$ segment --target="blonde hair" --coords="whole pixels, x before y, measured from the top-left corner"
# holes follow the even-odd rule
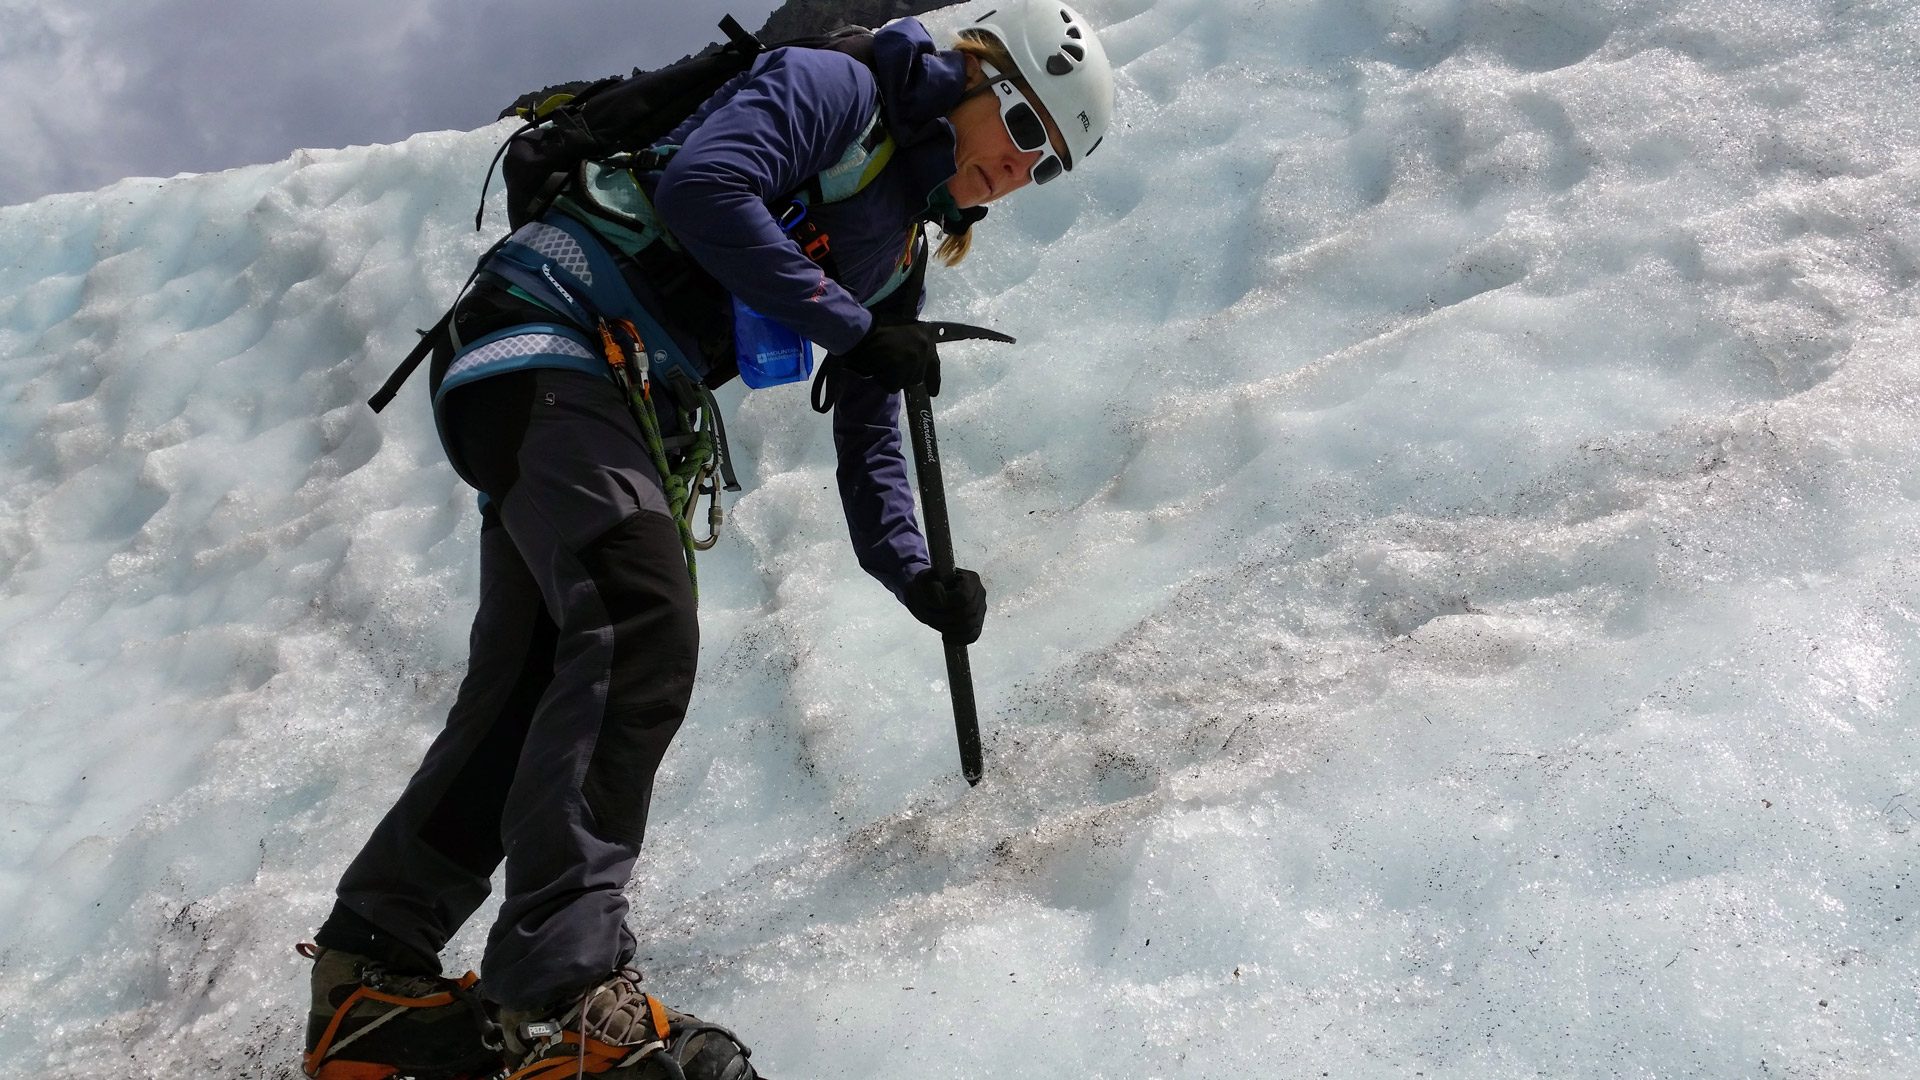
[[[969,253],[971,245],[971,228],[968,232],[957,235],[944,235],[935,253],[945,266],[952,267],[959,265]]]
[[[1012,78],[1017,85],[1021,85],[1024,92],[1028,92],[1007,49],[1000,41],[984,31],[969,28],[961,31],[954,50],[991,66]],[[935,253],[944,265],[951,267],[960,264],[971,250],[972,234],[971,230],[957,235],[945,235]]]
[[[995,37],[983,30],[969,28],[961,31],[954,47],[958,51],[984,63],[990,64],[1003,74],[1008,76],[1027,93],[1032,92],[1019,73],[1008,49]]]

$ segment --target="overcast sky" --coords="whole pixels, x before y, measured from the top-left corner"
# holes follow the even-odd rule
[[[296,148],[391,142],[419,131],[482,126],[523,91],[573,79],[592,78],[672,61],[720,37],[716,24],[729,11],[750,29],[759,28],[778,0],[250,0],[0,0],[0,178],[0,206],[51,193],[93,189],[126,176],[214,170],[283,158]]]

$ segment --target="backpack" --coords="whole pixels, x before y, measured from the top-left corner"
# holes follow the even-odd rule
[[[506,184],[509,223],[515,229],[542,216],[584,161],[618,163],[646,170],[652,155],[648,148],[671,132],[731,79],[746,71],[760,54],[770,50],[729,15],[720,24],[729,42],[713,54],[690,58],[661,69],[602,79],[575,92],[554,95],[538,105],[518,110],[528,122],[508,139],[494,159]],[[792,44],[815,45],[813,40]]]
[[[747,71],[761,54],[782,47],[818,48],[844,52],[870,68],[873,63],[873,36],[859,26],[767,47],[729,15],[719,23],[729,42],[710,55],[694,57],[657,70],[607,78],[514,111],[527,119],[498,150],[484,182],[474,227],[483,227],[486,195],[496,168],[505,181],[510,232],[482,256],[455,301],[518,228],[541,218],[563,194],[578,188],[588,165],[647,171],[663,167],[672,155],[649,149],[692,115],[730,80]],[[814,177],[796,196],[797,201],[817,203],[849,197],[874,179],[894,151],[883,124],[875,123],[869,134],[881,136],[858,148],[862,167],[825,190],[822,177]],[[377,413],[383,410],[416,368],[446,336],[452,313],[451,305],[367,404]],[[681,288],[705,274],[687,257],[656,242],[645,254],[659,276]],[[796,236],[809,255],[819,261],[828,254]]]

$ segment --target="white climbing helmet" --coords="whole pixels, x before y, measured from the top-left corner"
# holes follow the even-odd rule
[[[1008,51],[1019,73],[1054,120],[1066,142],[1067,158],[1062,162],[1069,172],[1100,145],[1113,120],[1115,93],[1111,64],[1091,25],[1077,11],[1057,0],[1007,0],[963,28],[962,33],[979,30],[995,37]]]

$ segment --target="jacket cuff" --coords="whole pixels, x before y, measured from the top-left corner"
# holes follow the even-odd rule
[[[907,601],[907,593],[912,582],[922,572],[931,568],[931,562],[915,560],[904,565],[897,579],[886,583],[888,588],[904,606]]]
[[[847,332],[848,336],[843,339],[829,340],[822,338],[817,342],[831,354],[842,355],[854,348],[866,335],[873,323],[872,313],[862,307],[857,313],[855,325],[849,328]]]

